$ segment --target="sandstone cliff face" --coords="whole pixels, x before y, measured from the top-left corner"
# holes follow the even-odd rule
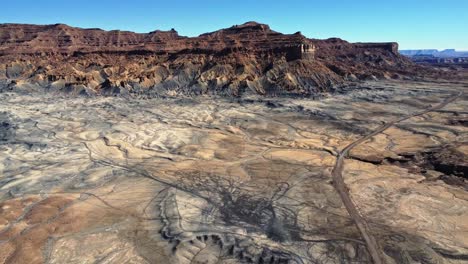
[[[11,79],[13,88],[25,82],[35,84],[47,89],[87,94],[126,93],[141,93],[157,95],[198,94],[208,94],[212,93],[238,96],[247,91],[268,95],[282,95],[286,94],[309,95],[330,91],[345,81],[372,78],[394,78],[415,73],[415,66],[407,59],[397,53],[397,43],[379,44],[364,43],[352,44],[338,39],[320,40],[307,39],[301,33],[283,34],[273,31],[266,25],[253,22],[243,24],[191,38],[179,36],[175,30],[165,31],[155,31],[145,34],[122,31],[105,31],[98,29],[80,29],[61,24],[40,26],[36,25],[6,24],[0,25],[0,79]]]
[[[431,73],[430,69],[426,69],[416,66],[410,61],[398,53],[398,43],[352,43],[336,38],[332,38],[325,40],[313,40],[317,47],[317,60],[321,61],[340,76],[344,76],[351,80],[364,79],[400,78],[405,77],[422,75]]]
[[[0,55],[11,54],[33,54],[37,55],[50,54],[59,54],[88,53],[99,52],[103,53],[116,52],[143,53],[175,53],[186,51],[202,53],[230,52],[237,52],[242,50],[253,51],[287,51],[289,47],[300,52],[312,44],[301,34],[286,35],[273,31],[266,25],[253,22],[248,22],[242,25],[238,25],[210,33],[203,34],[198,37],[191,38],[179,36],[175,30],[163,31],[158,30],[144,34],[118,30],[106,31],[99,29],[84,29],[71,27],[63,24],[47,25],[36,25],[6,24],[0,25]]]

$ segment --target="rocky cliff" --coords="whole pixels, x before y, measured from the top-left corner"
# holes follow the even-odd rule
[[[59,90],[84,94],[139,93],[156,95],[199,94],[222,94],[238,96],[245,92],[251,92],[268,95],[281,95],[285,94],[308,95],[330,91],[344,82],[373,78],[397,78],[424,73],[421,69],[399,54],[397,43],[349,43],[339,39],[317,40],[307,38],[300,33],[284,34],[273,31],[268,25],[250,22],[191,38],[181,36],[174,30],[153,32],[142,34],[124,31],[106,31],[99,29],[82,29],[61,24],[47,25],[0,24],[0,79],[9,80],[11,89],[25,83],[31,84],[51,90]]]

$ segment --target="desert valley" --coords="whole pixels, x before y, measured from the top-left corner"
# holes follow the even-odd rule
[[[261,23],[249,22],[194,37],[182,37],[175,30],[141,33],[76,28],[62,24],[48,25],[0,24],[0,263],[369,263],[468,263],[468,129],[467,72],[465,68],[434,67],[417,64],[399,53],[397,43],[352,43],[336,38],[322,40],[308,38],[300,33],[282,34]]]

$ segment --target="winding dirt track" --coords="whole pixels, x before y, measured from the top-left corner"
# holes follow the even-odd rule
[[[407,115],[401,118],[382,125],[369,134],[355,141],[344,148],[338,155],[333,169],[331,174],[333,178],[334,186],[341,198],[346,209],[353,220],[365,242],[368,251],[371,256],[372,260],[375,264],[381,264],[385,263],[382,252],[377,241],[370,231],[370,229],[364,217],[359,213],[349,194],[349,190],[344,181],[342,174],[344,167],[344,161],[350,150],[378,134],[381,133],[395,124],[417,116],[425,114],[432,111],[439,110],[463,95],[463,91],[455,95],[450,97],[438,104],[430,107],[422,111]]]

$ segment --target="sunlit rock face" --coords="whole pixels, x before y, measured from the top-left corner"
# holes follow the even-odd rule
[[[316,97],[323,93],[340,91],[343,86],[350,82],[381,79],[418,79],[432,77],[454,78],[455,72],[440,71],[416,65],[396,51],[398,45],[394,43],[351,43],[336,38],[324,40],[310,39],[300,33],[284,34],[274,31],[267,25],[254,22],[249,22],[194,37],[179,36],[175,30],[165,31],[158,30],[144,34],[125,31],[106,31],[98,29],[82,29],[61,24],[47,25],[0,24],[0,80],[11,82],[7,89],[14,89],[18,83],[27,83],[45,91],[59,91],[73,94],[92,95],[143,94],[154,97],[209,94],[232,96],[241,96],[245,94],[258,94],[272,96],[286,95]]]
[[[315,100],[292,98],[266,98],[253,94],[239,98],[213,96],[199,97],[149,98],[145,95],[128,97],[83,96],[50,91],[45,94],[42,88],[27,82],[18,81],[14,84],[2,82],[0,113],[0,263],[363,263],[371,262],[365,243],[334,188],[331,173],[338,152],[347,145],[370,133],[377,127],[411,113],[420,111],[466,89],[466,84],[398,81],[364,83],[355,89],[348,88],[343,93]],[[465,263],[468,252],[467,229],[468,207],[466,185],[467,99],[464,95],[443,108],[399,123],[354,148],[344,162],[343,177],[352,198],[376,238],[386,263]]]

